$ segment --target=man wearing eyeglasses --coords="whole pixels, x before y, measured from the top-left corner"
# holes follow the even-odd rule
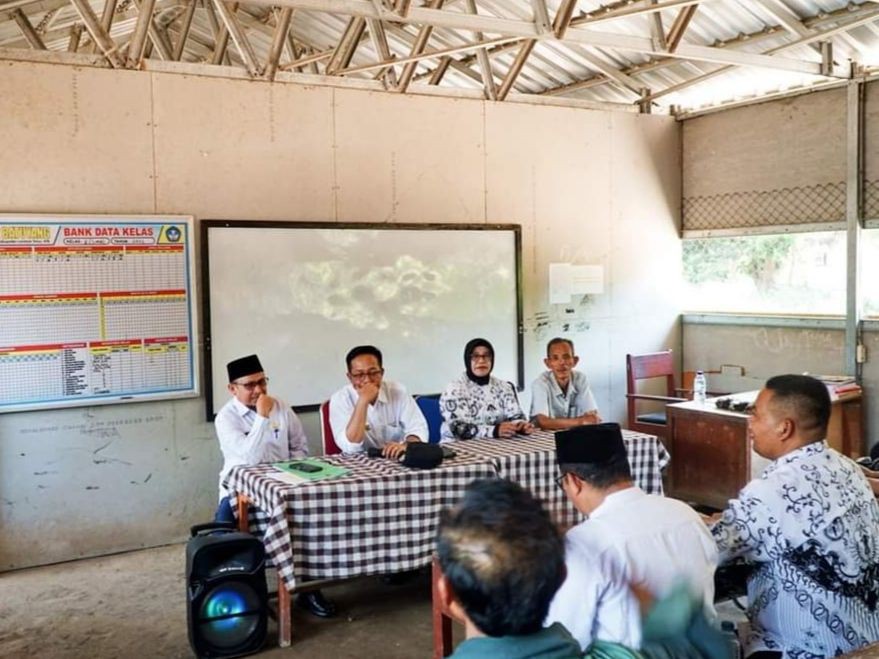
[[[215,426],[224,460],[220,476],[220,503],[216,517],[217,521],[234,521],[227,493],[222,482],[234,466],[273,462],[306,456],[308,452],[307,439],[301,423],[289,406],[281,400],[267,395],[268,380],[257,355],[249,355],[227,363],[228,386],[231,397],[218,413],[215,420]]]
[[[645,493],[634,484],[620,427],[616,422],[582,426],[555,434],[556,452],[560,475],[556,481],[579,512],[588,518],[566,533],[566,564],[568,576],[551,603],[546,623],[561,622],[586,650],[596,638],[638,648],[642,643],[639,602],[627,584],[637,584],[658,598],[668,594],[676,583],[685,582],[694,596],[703,601],[706,614],[713,618],[714,573],[717,562],[717,551],[710,533],[696,512],[683,502]]]
[[[223,486],[223,480],[233,467],[299,458],[308,455],[307,439],[300,421],[290,407],[283,401],[268,395],[268,379],[257,355],[249,355],[227,363],[228,387],[231,397],[218,413],[215,420],[215,426],[224,460],[220,476],[220,503],[215,517],[216,521],[235,521],[227,492]],[[337,613],[336,605],[325,597],[319,589],[299,594],[297,605],[320,617],[332,617]]]
[[[401,385],[383,379],[382,353],[374,346],[367,345],[351,348],[346,357],[348,386],[334,393],[329,402],[330,422],[336,444],[347,454],[361,453],[370,448],[380,448],[384,457],[395,458],[404,453],[406,444],[412,442],[426,442],[429,436],[426,420],[415,402]]]

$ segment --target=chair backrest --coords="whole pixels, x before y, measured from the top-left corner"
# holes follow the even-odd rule
[[[335,441],[330,421],[329,408],[329,400],[322,402],[319,409],[321,428],[321,433],[324,451],[324,455],[330,455],[339,454],[342,452]]]
[[[435,443],[439,442],[441,434],[442,417],[439,402],[439,395],[422,395],[415,398],[417,404],[421,410],[428,424],[429,436],[429,443]]]
[[[632,394],[637,393],[637,381],[647,379],[666,377],[666,391],[663,395],[670,396],[675,396],[675,375],[673,354],[671,349],[664,351],[639,355],[627,354],[626,360],[627,368],[627,393]]]
[[[666,437],[667,432],[664,408],[656,415],[638,415],[637,404],[640,399],[643,403],[644,398],[638,398],[639,394],[637,387],[638,381],[659,378],[665,378],[665,391],[658,395],[670,398],[675,397],[676,391],[673,354],[671,350],[638,355],[627,354],[626,358],[627,374],[627,425],[630,430],[655,434],[662,438]],[[655,400],[649,402],[654,407],[663,402]]]

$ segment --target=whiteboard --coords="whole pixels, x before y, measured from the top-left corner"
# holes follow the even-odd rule
[[[347,383],[345,355],[355,345],[373,344],[383,352],[386,378],[403,384],[412,395],[439,392],[464,370],[463,347],[473,337],[484,337],[494,344],[496,353],[495,376],[523,385],[520,278],[520,227],[516,225],[344,225],[329,223],[234,222],[206,220],[201,223],[207,385],[207,415],[209,420],[228,399],[226,362],[256,352],[271,382],[270,391],[296,408],[318,405]]]
[[[198,377],[192,216],[158,216],[0,215],[0,412],[198,395]]]

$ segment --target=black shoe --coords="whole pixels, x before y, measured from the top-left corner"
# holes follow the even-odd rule
[[[296,604],[300,607],[319,617],[326,618],[334,617],[337,613],[337,608],[335,604],[326,598],[320,590],[315,590],[299,594],[296,599]]]

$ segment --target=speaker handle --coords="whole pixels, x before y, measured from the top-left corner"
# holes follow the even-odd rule
[[[190,528],[191,537],[204,534],[211,531],[234,531],[238,529],[234,522],[222,521],[214,521],[212,522],[204,523],[195,525]]]

